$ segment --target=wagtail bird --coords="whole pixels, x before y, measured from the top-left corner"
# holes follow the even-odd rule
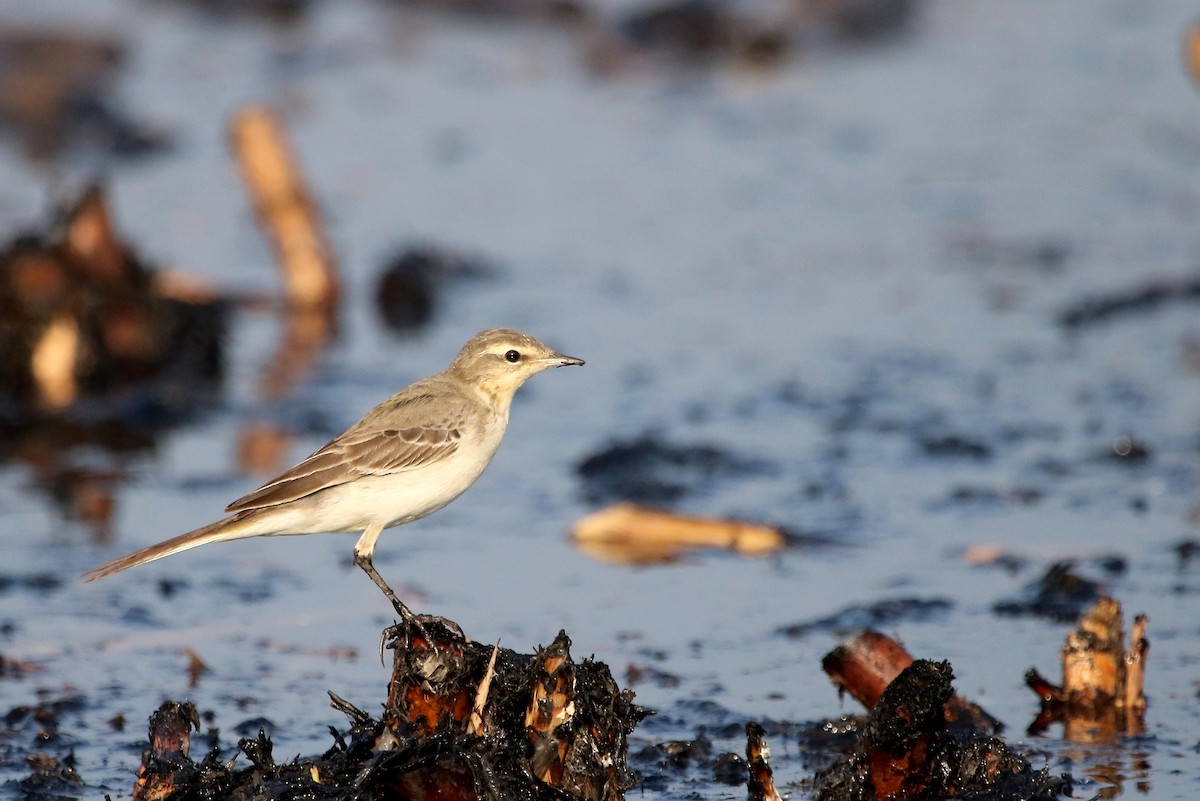
[[[475,482],[493,458],[505,432],[514,393],[529,377],[549,368],[584,364],[583,360],[559,354],[531,336],[509,329],[490,329],[469,340],[446,370],[412,384],[367,413],[362,419],[287,472],[229,505],[224,519],[93,568],[82,575],[87,582],[206,543],[260,536],[297,535],[330,532],[362,532],[354,548],[354,559],[406,619],[412,615],[373,567],[372,555],[382,530],[420,519],[446,506]]]

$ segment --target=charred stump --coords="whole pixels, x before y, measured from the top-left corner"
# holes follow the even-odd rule
[[[334,706],[348,716],[351,726],[323,756],[279,765],[272,760],[270,739],[264,734],[237,743],[252,766],[234,770],[232,760],[218,760],[216,748],[199,764],[188,755],[189,724],[196,720],[191,705],[165,705],[151,720],[151,748],[146,752],[134,795],[135,801],[224,797],[255,799],[290,797],[425,800],[619,801],[636,779],[626,765],[627,737],[646,712],[632,703],[632,692],[618,688],[606,665],[588,659],[573,661],[565,632],[531,656],[469,641],[452,622],[423,616],[385,631],[386,648],[393,651],[393,669],[383,716],[378,720],[331,693]]]
[[[869,710],[873,709],[886,689],[901,672],[915,661],[899,641],[875,631],[867,630],[841,644],[823,658],[822,667],[839,691],[848,693]],[[946,722],[989,733],[997,733],[1003,729],[1003,724],[976,704],[952,692],[943,706]]]
[[[1005,799],[1054,798],[1071,790],[1067,778],[1050,776],[1046,770],[1034,771],[1027,760],[1007,747],[1001,739],[969,732],[960,737],[951,734],[946,727],[947,704],[953,696],[951,664],[917,660],[904,669],[883,691],[852,754],[815,775],[815,799],[821,801],[900,801],[931,798]]]

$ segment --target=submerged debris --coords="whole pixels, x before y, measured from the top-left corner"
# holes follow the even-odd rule
[[[956,737],[946,729],[947,704],[953,696],[951,665],[919,659],[904,669],[881,695],[852,754],[817,773],[815,781],[816,801],[899,801],[940,798],[985,799],[992,801],[1054,798],[1071,792],[1070,778],[1050,776],[1046,770],[1034,771],[1026,759],[1009,749],[1001,739],[970,732]]]
[[[826,25],[838,36],[847,40],[861,41],[889,37],[902,32],[910,25],[918,9],[917,0],[807,0],[807,11]]]
[[[1031,615],[1065,622],[1073,619],[1083,612],[1084,608],[1099,598],[1102,588],[1100,583],[1083,577],[1077,572],[1075,564],[1069,561],[1053,563],[1041,578],[1029,585],[1026,599],[1002,601],[994,605],[994,610],[998,615],[1013,616]]]
[[[945,500],[934,504],[933,508],[953,506],[984,507],[1033,506],[1044,500],[1045,492],[1042,488],[1024,485],[1002,485],[992,486],[981,484],[964,484],[955,485],[949,492]]]
[[[614,32],[618,40],[628,46],[670,54],[673,58],[694,60],[703,57],[729,57],[758,60],[775,60],[789,48],[788,35],[785,27],[752,20],[736,13],[732,5],[711,0],[669,0],[661,4],[633,12],[620,21]]]
[[[577,0],[391,0],[401,5],[432,9],[453,13],[491,17],[569,23],[581,22],[589,17],[588,8]]]
[[[296,24],[303,21],[307,12],[314,3],[310,0],[172,0],[178,4],[186,5],[213,17],[222,18],[242,16],[259,18],[282,25]]]
[[[27,798],[72,798],[86,785],[74,767],[74,755],[69,755],[60,760],[43,753],[37,753],[28,757],[27,762],[30,768],[29,775],[21,779],[19,784]]]
[[[1070,305],[1058,313],[1058,324],[1070,331],[1076,331],[1134,314],[1149,314],[1172,302],[1200,302],[1200,276],[1181,279],[1166,279],[1154,281],[1105,295],[1089,297]]]
[[[55,691],[39,687],[35,692],[37,700],[0,710],[0,771],[12,778],[5,786],[18,785],[22,790],[14,796],[31,799],[77,798],[84,784],[75,767],[74,749],[78,742],[78,733],[87,727],[86,722],[80,722],[88,700],[70,688]],[[0,679],[21,679],[28,671],[23,669],[18,672],[0,675]],[[28,774],[16,780],[23,766],[28,768]]]
[[[1026,683],[1041,699],[1041,711],[1029,728],[1030,734],[1040,734],[1055,722],[1064,722],[1064,739],[1073,742],[1109,742],[1119,733],[1136,734],[1145,730],[1144,670],[1150,646],[1145,634],[1147,618],[1141,614],[1135,619],[1128,650],[1125,645],[1123,613],[1119,601],[1102,596],[1083,617],[1077,630],[1068,635],[1062,651],[1062,686],[1053,685],[1032,668],[1026,673]]]
[[[779,633],[791,638],[801,638],[817,631],[840,633],[893,625],[901,621],[923,621],[946,615],[953,607],[953,602],[945,598],[900,597],[888,599],[865,605],[852,605],[832,614],[815,620],[798,622],[779,628]]]
[[[351,719],[350,731],[335,734],[335,746],[318,758],[300,758],[282,766],[273,760],[271,739],[262,731],[237,743],[252,765],[236,770],[231,762],[219,762],[215,747],[199,764],[188,755],[190,727],[199,727],[191,704],[166,704],[151,718],[151,749],[145,754],[134,799],[235,797],[250,799],[289,797],[492,799],[618,801],[636,779],[626,766],[627,737],[646,712],[632,703],[632,692],[619,690],[606,666],[589,659],[573,662],[565,632],[532,656],[468,641],[452,622],[424,616],[384,632],[394,660],[385,712],[378,720],[331,693],[334,705]]]
[[[906,29],[917,4],[914,0],[800,0],[783,6],[741,4],[708,0],[666,0],[628,12],[610,29],[596,30],[589,41],[588,61],[595,70],[607,74],[621,71],[630,61],[648,56],[672,63],[693,66],[729,62],[748,67],[774,67],[809,40],[830,38],[858,42],[885,39]]]
[[[989,459],[993,454],[992,448],[988,444],[968,435],[953,433],[940,433],[918,435],[918,442],[925,455],[935,458],[958,459],[977,461],[984,461]]]
[[[712,445],[678,445],[667,442],[652,433],[634,439],[615,442],[586,458],[576,468],[584,484],[584,495],[590,503],[629,501],[658,505],[667,505],[715,480],[726,477],[768,472],[770,467],[764,462],[736,456]]]
[[[439,286],[446,280],[488,276],[493,270],[481,259],[433,246],[424,245],[407,248],[388,261],[379,278],[376,293],[376,306],[382,320],[391,331],[401,334],[419,330],[429,323],[436,309]]]

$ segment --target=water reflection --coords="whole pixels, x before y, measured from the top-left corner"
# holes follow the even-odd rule
[[[147,430],[118,421],[102,421],[91,423],[56,416],[0,421],[0,460],[25,464],[32,476],[32,486],[48,498],[64,520],[81,522],[86,528],[93,543],[102,544],[112,540],[111,522],[115,512],[117,491],[127,478],[126,464],[132,456],[153,448],[155,436]]]
[[[273,405],[293,395],[314,370],[326,348],[336,339],[337,316],[328,309],[287,308],[279,315],[280,329],[278,342],[269,359],[257,370],[260,377],[258,391],[261,399]],[[260,416],[246,422],[238,434],[237,466],[241,473],[266,479],[278,474],[288,463],[292,432]]]
[[[1126,785],[1132,783],[1135,790],[1141,794],[1149,794],[1152,789],[1152,784],[1149,780],[1151,765],[1148,751],[1133,749],[1127,752],[1119,748],[1115,748],[1103,754],[1091,753],[1083,751],[1068,751],[1063,753],[1087,767],[1083,770],[1087,776],[1098,784],[1098,788],[1094,796],[1098,799],[1112,799],[1126,796]]]

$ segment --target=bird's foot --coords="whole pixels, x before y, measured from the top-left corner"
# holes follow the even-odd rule
[[[397,596],[376,570],[369,555],[356,553],[354,562],[365,571],[372,580],[381,590],[388,599],[406,627],[414,628],[431,646],[434,642],[419,620]]]

